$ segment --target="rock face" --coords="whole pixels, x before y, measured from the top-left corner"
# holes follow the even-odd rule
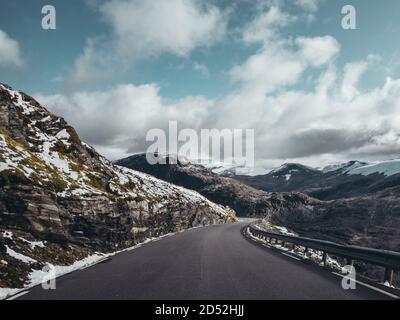
[[[25,266],[7,253],[8,248],[24,252],[37,261],[67,264],[94,251],[108,252],[134,245],[146,238],[201,225],[232,222],[236,219],[233,210],[214,204],[196,192],[175,186],[147,175],[117,166],[100,155],[90,146],[82,142],[76,132],[65,120],[50,113],[32,98],[5,85],[0,85],[0,260],[4,262],[0,266],[0,287],[22,285],[31,266]],[[28,252],[21,238],[31,241],[45,241],[48,254],[45,249]],[[3,237],[8,231],[13,234],[13,240]],[[12,271],[20,277],[11,276]],[[22,273],[15,273],[18,269]]]
[[[182,163],[178,161],[171,162],[169,158],[166,159],[166,164],[160,164],[150,165],[147,160],[145,154],[138,154],[116,162],[116,164],[135,170],[147,173],[165,181],[190,189],[195,190],[210,200],[221,205],[230,207],[235,210],[238,216],[247,217],[265,217],[275,212],[280,212],[287,211],[296,206],[304,207],[305,206],[319,201],[297,193],[291,193],[281,194],[264,192],[248,186],[233,179],[223,177],[200,165],[189,163]]]

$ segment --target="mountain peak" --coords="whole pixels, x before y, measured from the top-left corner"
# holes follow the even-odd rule
[[[306,172],[315,173],[320,171],[318,170],[301,164],[295,163],[286,163],[271,171],[270,174],[277,175],[281,175],[294,173],[299,172]]]
[[[347,162],[336,164],[330,165],[323,168],[322,170],[324,173],[333,172],[337,172],[344,173],[347,171],[360,167],[367,165],[369,163],[356,160],[352,160]]]

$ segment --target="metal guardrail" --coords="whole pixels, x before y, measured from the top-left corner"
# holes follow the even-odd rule
[[[394,272],[400,270],[400,253],[398,252],[383,250],[354,246],[348,246],[326,241],[302,237],[286,235],[262,230],[249,225],[250,232],[255,236],[265,240],[271,243],[274,241],[281,241],[283,245],[289,244],[301,246],[305,248],[305,254],[310,249],[321,251],[323,253],[322,262],[326,265],[327,254],[346,259],[348,264],[352,264],[356,261],[360,261],[370,263],[374,265],[380,266],[385,268],[384,282],[386,282],[392,285]]]

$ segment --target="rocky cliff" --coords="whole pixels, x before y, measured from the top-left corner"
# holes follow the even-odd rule
[[[67,265],[96,251],[110,252],[131,246],[148,238],[196,226],[235,221],[234,210],[214,204],[196,192],[172,185],[145,174],[115,165],[100,155],[90,146],[81,141],[77,133],[65,120],[50,113],[30,96],[0,84],[0,287],[19,287],[27,283],[29,273],[48,262],[58,265]]]

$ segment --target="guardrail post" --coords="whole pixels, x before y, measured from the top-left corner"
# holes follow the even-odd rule
[[[389,285],[392,285],[393,280],[394,270],[389,267],[386,267],[385,272],[384,279],[384,283],[389,283]]]
[[[323,252],[322,261],[323,265],[326,266],[327,262],[327,253],[325,252]]]

